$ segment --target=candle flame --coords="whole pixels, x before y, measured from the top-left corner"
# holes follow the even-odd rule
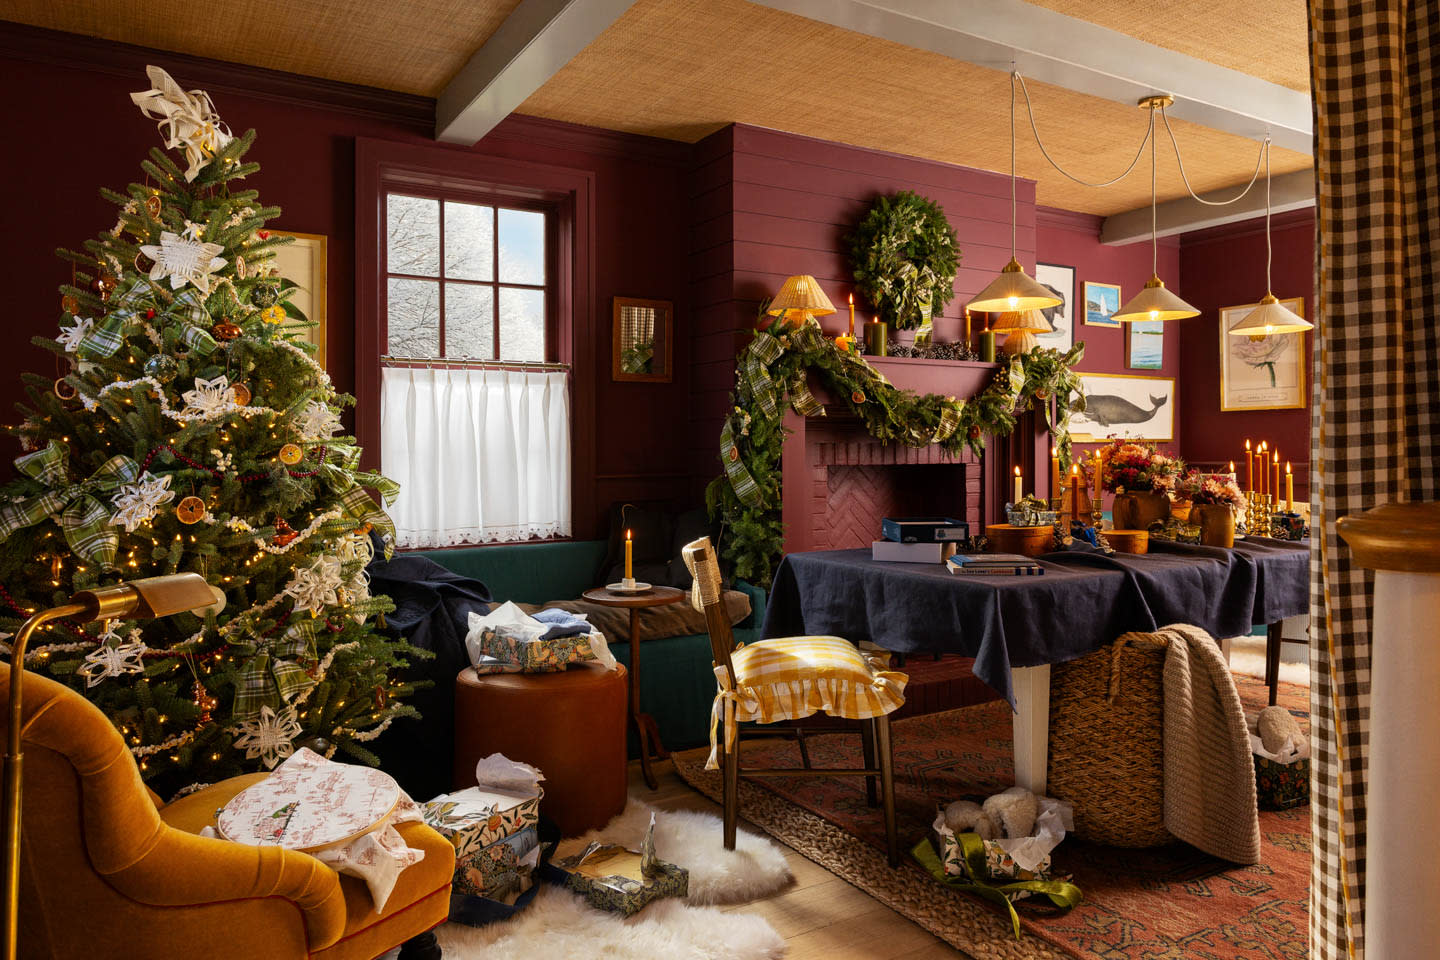
[[[1051,454],[1051,458],[1058,458],[1058,448],[1052,445]]]
[[[1078,465],[1072,464],[1071,469],[1071,475],[1078,475]]]
[[[1234,461],[1229,461],[1229,472],[1234,473],[1235,471],[1235,465]]]
[[[1251,449],[1251,442],[1248,438],[1245,441],[1245,449],[1250,452]]]
[[[1291,468],[1291,462],[1287,460],[1286,465],[1286,475],[1290,475],[1292,471]]]
[[[1277,451],[1273,456],[1273,461],[1277,466],[1279,462],[1278,453]]]
[[[1016,477],[1021,477],[1021,470],[1019,466],[1014,467],[1014,473]]]
[[[626,540],[628,541],[632,539],[632,533],[630,529],[626,529]]]
[[[853,305],[854,301],[854,297],[852,293],[848,295],[848,300],[851,305]]]

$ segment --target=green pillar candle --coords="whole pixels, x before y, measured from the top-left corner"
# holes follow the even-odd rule
[[[873,356],[887,357],[888,335],[888,326],[885,322],[876,320],[864,323],[864,336],[866,353]]]
[[[996,356],[996,346],[995,333],[991,330],[987,329],[980,334],[980,348],[979,350],[982,361],[987,362],[995,362]]]

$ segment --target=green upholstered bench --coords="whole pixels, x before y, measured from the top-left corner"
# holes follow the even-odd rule
[[[584,590],[601,584],[607,544],[604,540],[505,544],[420,551],[446,568],[484,583],[495,600],[534,603],[579,598]],[[716,687],[708,634],[642,639],[641,708],[655,718],[666,748],[683,749],[708,743],[710,707]],[[752,614],[734,627],[735,641],[749,644],[760,639],[766,596],[762,589],[738,580],[733,587],[749,595]],[[629,646],[612,639],[611,648],[617,659],[629,667]]]

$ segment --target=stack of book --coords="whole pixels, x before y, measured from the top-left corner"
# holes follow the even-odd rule
[[[882,534],[885,539],[872,541],[872,559],[880,561],[919,563],[940,563],[955,555],[960,544],[969,538],[969,523],[945,517],[882,518]]]
[[[1044,575],[1045,568],[1032,558],[1019,554],[964,554],[950,557],[945,561],[951,574],[976,575],[1023,576]]]

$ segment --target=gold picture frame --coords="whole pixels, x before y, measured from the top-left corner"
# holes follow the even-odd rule
[[[1304,333],[1276,334],[1266,337],[1230,336],[1227,331],[1259,304],[1246,304],[1219,309],[1220,361],[1220,407],[1222,411],[1301,409],[1307,407],[1305,368],[1309,359]],[[1281,304],[1303,318],[1303,297],[1280,300]]]
[[[1177,378],[1123,374],[1090,373],[1075,371],[1081,382],[1081,389],[1087,400],[1087,412],[1072,414],[1071,439],[1076,442],[1106,442],[1112,439],[1131,439],[1158,442],[1173,442],[1178,397]],[[1091,383],[1104,386],[1104,393],[1097,393],[1086,386]],[[1084,427],[1075,424],[1094,424],[1098,429],[1087,432]],[[1101,398],[1108,398],[1104,404],[1098,402]]]
[[[1121,322],[1113,319],[1113,314],[1118,311],[1123,301],[1121,285],[1086,280],[1082,285],[1083,293],[1081,307],[1084,323],[1089,326],[1116,328],[1121,327]]]
[[[287,298],[316,325],[300,331],[302,338],[317,346],[313,357],[322,368],[327,367],[327,271],[328,243],[327,236],[286,230],[271,230],[272,235],[294,237],[294,242],[275,249],[275,259],[269,264],[279,271],[280,276],[296,283],[300,289],[289,291]]]

